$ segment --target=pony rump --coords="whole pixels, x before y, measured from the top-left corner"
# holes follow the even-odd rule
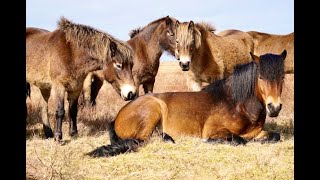
[[[106,33],[93,28],[89,26],[80,24],[76,24],[72,22],[64,17],[61,17],[59,21],[58,20],[58,25],[59,29],[65,33],[66,39],[68,42],[75,43],[78,47],[86,49],[92,57],[100,60],[105,63],[111,59],[111,54],[110,45],[113,41],[116,45],[122,60],[132,62],[132,53],[133,53],[131,48],[128,44],[117,39]]]
[[[252,96],[255,96],[256,81],[257,73],[257,64],[255,64],[252,60],[250,63],[244,64],[240,64],[236,66],[235,66],[233,74],[230,78],[231,82],[231,90],[232,98],[234,102],[240,102]]]

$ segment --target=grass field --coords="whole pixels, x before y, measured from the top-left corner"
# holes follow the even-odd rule
[[[109,143],[109,138],[105,128],[114,117],[122,106],[126,104],[116,93],[108,83],[104,84],[97,98],[96,108],[86,108],[81,105],[82,99],[79,99],[80,105],[78,113],[78,124],[79,136],[75,138],[68,137],[68,121],[66,117],[63,126],[63,133],[64,145],[58,145],[51,139],[43,139],[40,111],[43,100],[41,100],[38,88],[32,87],[31,99],[27,98],[28,114],[26,129],[26,175],[28,179],[294,179],[294,98],[294,75],[286,75],[282,98],[283,108],[277,118],[267,118],[266,129],[280,131],[282,140],[274,144],[263,144],[251,142],[245,146],[215,145],[204,143],[200,139],[192,138],[184,138],[176,139],[176,144],[162,142],[155,132],[149,143],[135,152],[108,158],[91,158],[83,155],[95,148]],[[172,62],[162,62],[156,80],[154,92],[179,91],[187,91],[186,82],[186,73],[181,71],[176,60]],[[54,110],[49,99],[49,111],[51,118],[51,126],[53,127]],[[66,109],[69,104],[65,103]],[[141,88],[139,93],[143,94]]]

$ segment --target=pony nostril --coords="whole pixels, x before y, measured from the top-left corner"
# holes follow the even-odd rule
[[[180,58],[177,58],[177,60],[180,60]]]
[[[129,100],[133,99],[135,95],[131,92],[133,91],[130,91],[128,94],[128,98]]]
[[[277,107],[277,111],[280,111],[282,108],[282,104],[281,104]]]
[[[268,103],[267,106],[270,112],[272,109],[272,104],[270,103]]]

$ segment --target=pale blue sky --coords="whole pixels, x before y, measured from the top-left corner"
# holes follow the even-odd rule
[[[238,29],[244,31],[254,30],[259,31],[276,34],[286,34],[294,31],[294,0],[196,0],[159,0],[157,1],[147,0],[61,0],[26,0],[26,26],[43,28],[51,31],[55,29],[60,16],[64,16],[74,22],[88,25],[107,32],[120,39],[125,41],[129,39],[128,32],[134,28],[147,25],[149,22],[168,15],[177,18],[180,22],[185,21],[204,21],[211,22],[217,28],[217,32],[227,29]],[[173,60],[174,56],[167,56],[166,54],[161,57],[162,60]]]

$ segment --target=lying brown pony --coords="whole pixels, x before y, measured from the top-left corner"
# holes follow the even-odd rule
[[[188,136],[202,138],[209,142],[219,143],[244,144],[249,140],[254,140],[266,142],[271,141],[275,142],[280,140],[280,134],[275,132],[268,132],[263,129],[267,114],[271,117],[277,117],[282,107],[280,99],[284,77],[284,61],[287,52],[283,51],[281,55],[271,54],[266,54],[259,57],[251,54],[254,61],[245,64],[237,65],[234,69],[234,73],[226,79],[216,81],[198,92],[172,92],[144,95],[129,103],[121,109],[115,119],[111,133],[111,144],[106,146],[100,147],[87,154],[94,157],[105,156],[112,156],[129,151],[138,149],[142,142],[146,142],[157,126],[162,130],[164,140],[170,140],[174,142],[174,138],[181,136]]]

